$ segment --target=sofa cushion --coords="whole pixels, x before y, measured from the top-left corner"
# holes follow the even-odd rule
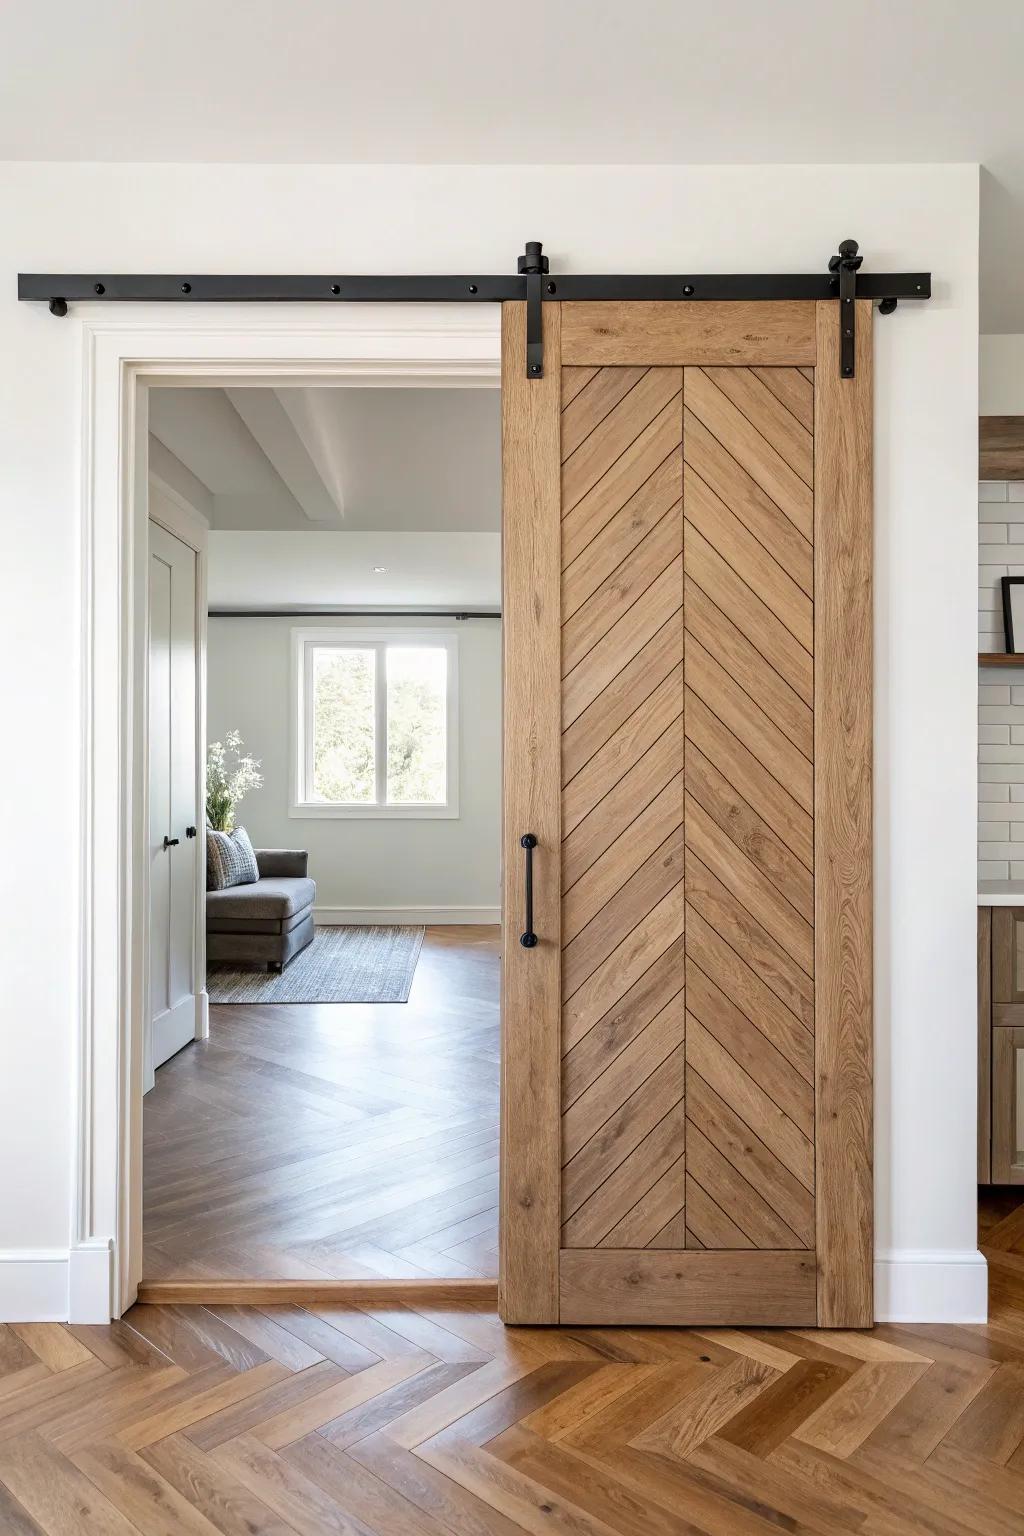
[[[207,912],[206,921],[207,932],[223,934],[253,933],[280,934],[289,932],[293,927],[311,918],[312,908],[308,906],[293,914],[280,919],[272,919],[252,917],[235,918],[222,915],[216,908]]]
[[[257,882],[260,876],[255,853],[247,833],[241,826],[228,833],[208,827],[206,835],[207,863],[207,890],[216,891]]]
[[[207,892],[207,917],[242,919],[249,918],[282,921],[311,906],[315,899],[316,885],[312,879],[292,877],[260,878],[256,883]]]

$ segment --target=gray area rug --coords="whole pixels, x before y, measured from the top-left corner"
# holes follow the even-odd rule
[[[424,935],[423,926],[352,926],[328,926],[318,929],[312,943],[289,963],[282,974],[213,964],[208,967],[207,990],[211,1003],[405,1003],[408,999]]]

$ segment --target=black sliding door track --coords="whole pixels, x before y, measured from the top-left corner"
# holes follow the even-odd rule
[[[931,297],[931,273],[865,274],[856,241],[843,241],[825,273],[815,274],[613,275],[552,275],[539,242],[528,242],[516,275],[333,276],[134,274],[18,274],[18,300],[46,302],[54,315],[63,316],[72,302],[253,302],[498,303],[509,300],[526,300],[528,307],[526,374],[535,378],[543,376],[540,316],[543,302],[647,301],[736,302],[840,300],[841,374],[853,377],[855,327],[853,299],[877,300],[883,313],[891,313],[899,300],[923,300]]]

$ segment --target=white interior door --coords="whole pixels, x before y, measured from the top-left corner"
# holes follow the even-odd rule
[[[154,1070],[196,1036],[195,920],[196,916],[196,861],[201,842],[197,835],[196,765],[198,748],[196,701],[196,553],[155,522],[150,522],[149,608],[150,612],[149,699],[151,953],[150,957],[151,1059]]]

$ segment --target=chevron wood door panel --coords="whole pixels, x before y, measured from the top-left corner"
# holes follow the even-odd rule
[[[839,381],[835,305],[721,307],[632,305],[545,305],[545,379],[511,383],[505,405],[506,817],[505,1065],[503,1315],[510,1321],[867,1325],[871,1321],[870,588],[870,306],[862,306],[856,379]],[[546,915],[536,951],[518,949],[523,814],[547,825],[537,856]],[[522,310],[508,306],[506,368],[521,373]],[[515,718],[507,700],[539,677],[546,696]]]
[[[563,752],[562,775],[562,1018],[563,1086],[561,1243],[564,1250],[679,1248],[684,1242],[685,1164],[685,971],[679,946],[684,912],[682,375],[679,367],[563,369],[561,447]],[[589,716],[585,745],[580,743],[578,721]],[[633,666],[645,652],[661,664]],[[623,673],[632,678],[623,696]]]
[[[688,1019],[686,1133],[688,1216],[686,1245],[707,1250],[814,1248],[814,941],[813,542],[813,383],[797,369],[685,369],[686,681],[699,705],[685,754],[687,856],[696,860],[686,942]],[[774,1004],[766,1013],[747,976],[767,982]],[[793,846],[792,828],[802,815],[807,836]],[[760,626],[749,622],[755,602],[768,611]],[[796,1048],[785,1054],[772,1036],[779,1030]],[[708,718],[718,723],[713,743],[707,730]],[[728,587],[717,578],[725,566],[731,575]],[[717,900],[706,897],[713,879]]]

